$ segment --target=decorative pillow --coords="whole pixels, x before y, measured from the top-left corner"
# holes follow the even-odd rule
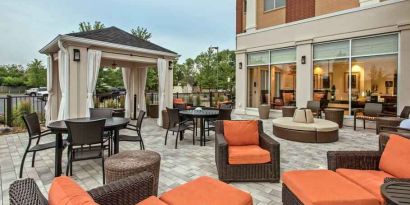
[[[75,182],[71,178],[64,176],[58,177],[53,180],[48,196],[49,205],[99,205],[95,203],[91,196]]]
[[[401,178],[410,178],[410,139],[402,137],[398,135],[390,135],[389,141],[388,141],[386,146],[382,154],[379,166],[380,170],[384,171],[396,177]]]
[[[243,121],[241,120],[237,121],[233,121],[225,120],[224,122],[223,120],[224,126],[224,135],[227,142],[229,146],[238,146],[255,145],[259,145],[259,134],[258,121],[253,120],[247,121]]]
[[[309,109],[299,109],[297,110],[296,110],[293,117],[293,121],[299,123],[314,123],[314,120],[312,111]]]

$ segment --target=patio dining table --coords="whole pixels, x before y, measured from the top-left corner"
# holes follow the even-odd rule
[[[55,134],[56,141],[55,156],[55,177],[61,176],[62,170],[62,149],[64,148],[63,143],[63,134],[68,132],[64,119],[59,121],[55,121],[51,123],[47,126],[51,132]],[[105,124],[104,130],[109,131],[114,131],[114,152],[115,154],[119,152],[119,140],[118,138],[119,134],[119,130],[125,128],[130,121],[131,120],[127,118],[115,117],[107,118]],[[85,122],[93,120],[97,120],[94,118],[76,118],[72,119],[66,119],[72,121]]]
[[[180,114],[186,116],[193,118],[199,119],[200,125],[200,146],[205,146],[206,142],[205,131],[205,119],[214,118],[216,118],[219,114],[219,110],[208,110],[205,109],[201,110],[186,110],[180,111]]]

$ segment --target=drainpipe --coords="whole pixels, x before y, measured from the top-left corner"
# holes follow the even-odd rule
[[[70,113],[69,98],[69,85],[70,77],[69,73],[70,68],[69,63],[70,56],[67,49],[63,46],[61,39],[59,39],[58,42],[58,46],[61,51],[63,51],[63,53],[67,53],[68,58],[64,60],[67,61],[62,63],[67,64],[69,65],[65,71],[64,75],[67,79],[66,84],[65,82],[66,89],[65,100],[66,102],[64,103],[66,107],[66,110],[67,116],[65,116],[65,118],[69,118]],[[61,71],[60,64],[59,62],[59,72]],[[59,84],[60,82],[60,72],[59,74]],[[62,59],[58,59],[59,61]]]

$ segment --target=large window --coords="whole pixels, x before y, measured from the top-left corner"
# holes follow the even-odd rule
[[[314,45],[314,63],[313,74],[314,100],[321,101],[323,105],[330,107],[336,107],[345,109],[345,114],[350,115],[353,108],[363,108],[366,103],[370,102],[383,104],[383,111],[386,113],[396,113],[397,97],[397,80],[398,58],[398,34],[393,34],[366,38],[354,39],[343,41]]]
[[[278,8],[285,7],[286,5],[286,0],[264,0],[264,11],[268,11]]]
[[[289,105],[295,105],[296,89],[296,48],[287,48],[283,49],[248,54],[248,107],[257,107],[261,104],[270,104],[272,109],[281,109],[282,106]]]

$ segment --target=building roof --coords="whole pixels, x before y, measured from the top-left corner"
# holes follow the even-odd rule
[[[76,37],[83,38],[100,41],[118,44],[135,47],[165,52],[176,54],[177,53],[167,49],[150,42],[137,37],[127,32],[116,27],[112,26],[104,29],[81,32],[67,34],[65,35]]]

